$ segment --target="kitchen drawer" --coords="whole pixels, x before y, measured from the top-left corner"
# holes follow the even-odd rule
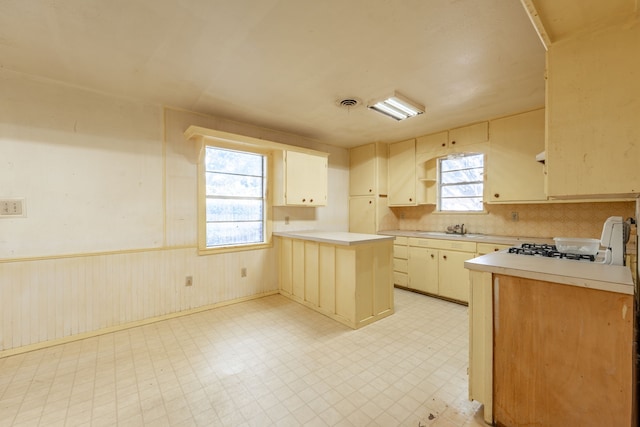
[[[399,286],[408,287],[408,277],[407,273],[405,273],[394,271],[393,276],[394,280],[394,284]]]
[[[408,237],[404,236],[396,236],[394,243],[396,245],[407,245],[408,243]]]
[[[405,246],[394,245],[393,251],[394,250],[393,254],[395,258],[406,259],[408,259],[408,248],[405,244]]]
[[[454,250],[464,252],[469,252],[476,253],[476,242],[469,241],[455,240],[443,240],[433,239],[413,238],[409,238],[409,246],[425,247],[437,249]]]
[[[404,259],[402,259],[394,258],[393,263],[394,271],[406,273],[408,272],[408,260]]]
[[[512,246],[508,245],[495,244],[487,243],[477,243],[477,253],[480,254],[487,254],[498,251],[510,248]]]

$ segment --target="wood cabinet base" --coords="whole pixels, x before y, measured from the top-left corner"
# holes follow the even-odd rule
[[[632,295],[622,294],[502,275],[493,275],[494,331],[494,362],[493,377],[494,387],[493,412],[496,425],[503,426],[633,426],[635,414],[635,375],[633,355],[634,303]]]

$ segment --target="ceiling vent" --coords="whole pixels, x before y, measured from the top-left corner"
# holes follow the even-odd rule
[[[347,98],[343,99],[340,99],[336,101],[337,105],[343,108],[349,109],[354,108],[360,105],[361,101],[357,98]]]

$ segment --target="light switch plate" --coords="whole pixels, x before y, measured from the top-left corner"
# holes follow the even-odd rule
[[[24,198],[13,198],[11,199],[0,199],[0,218],[22,218],[26,217],[26,207]]]

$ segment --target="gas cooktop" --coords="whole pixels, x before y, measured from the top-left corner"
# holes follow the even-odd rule
[[[519,246],[509,248],[508,252],[520,255],[525,255],[547,257],[552,258],[572,260],[593,261],[596,259],[594,255],[565,253],[558,251],[555,245],[543,244],[524,243]]]

